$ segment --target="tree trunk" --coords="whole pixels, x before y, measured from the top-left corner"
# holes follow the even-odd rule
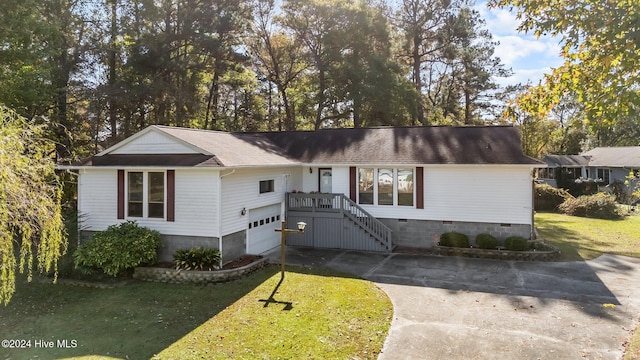
[[[286,88],[281,89],[281,93],[283,104],[285,111],[285,116],[284,127],[286,131],[291,131],[295,130],[295,122],[293,114],[293,110],[288,98],[286,90]]]
[[[419,51],[420,47],[420,37],[416,34],[413,38],[413,51],[412,55],[413,63],[413,74],[415,87],[418,95],[418,99],[417,103],[416,114],[414,118],[414,123],[418,122],[417,123],[421,125],[426,125],[425,119],[424,108],[422,100],[422,93],[421,70],[421,56]]]
[[[205,118],[204,129],[209,129],[209,116],[211,116],[211,129],[214,129],[217,121],[218,116],[219,94],[219,88],[220,66],[220,60],[216,57],[214,68],[213,78],[210,86],[206,112]]]
[[[111,0],[111,19],[110,38],[108,62],[109,72],[108,84],[109,92],[108,98],[109,116],[109,121],[111,129],[111,138],[113,143],[115,143],[117,136],[117,117],[116,96],[115,92],[116,84],[116,51],[115,44],[117,36],[117,0]]]
[[[319,129],[322,123],[322,115],[324,108],[325,104],[325,100],[326,80],[324,66],[321,62],[321,60],[317,60],[318,66],[319,75],[318,92],[318,102],[316,114],[315,126],[315,130]]]

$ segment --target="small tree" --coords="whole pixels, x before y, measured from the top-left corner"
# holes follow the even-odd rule
[[[625,184],[626,185],[630,187],[630,195],[636,199],[640,199],[640,171],[637,173],[633,172],[635,171],[630,171],[629,175],[627,177],[626,175]]]
[[[57,276],[57,259],[66,252],[66,241],[60,204],[62,192],[60,184],[54,170],[55,163],[51,155],[55,153],[55,145],[43,138],[43,129],[30,123],[6,107],[0,106],[0,301],[7,305],[15,291],[15,271],[18,267],[20,273],[27,272],[29,282],[32,277],[34,252],[36,254],[38,271],[42,273],[54,270],[54,283]],[[19,263],[15,259],[18,253]]]

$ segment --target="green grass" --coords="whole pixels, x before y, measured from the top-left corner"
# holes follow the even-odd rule
[[[281,275],[277,274],[235,303],[160,353],[155,359],[211,359],[252,358],[273,359],[283,358],[306,359],[377,359],[388,331],[392,315],[392,306],[386,294],[369,282],[348,277],[288,272],[282,284],[278,286]]]
[[[8,307],[0,306],[0,331],[2,339],[31,340],[31,349],[2,349],[2,358],[23,359],[81,358],[86,359],[148,359],[162,352],[158,358],[188,358],[199,353],[244,354],[251,357],[288,349],[288,358],[300,351],[301,357],[320,358],[327,349],[336,349],[335,356],[345,358],[376,358],[364,355],[363,351],[373,354],[379,352],[388,331],[392,310],[389,300],[375,285],[363,280],[341,277],[335,274],[312,271],[305,273],[288,272],[287,277],[274,297],[278,301],[291,301],[291,310],[283,310],[286,304],[274,303],[265,308],[260,299],[267,299],[280,278],[276,268],[269,267],[243,279],[221,284],[202,286],[133,282],[122,287],[103,289],[35,282],[27,284],[24,279],[18,279],[17,291]],[[76,348],[35,348],[35,340],[76,340]],[[279,349],[267,349],[268,342],[261,343],[255,339],[279,341]],[[247,343],[244,336],[253,338],[251,356],[246,348],[237,349]],[[225,338],[203,338],[203,332],[209,332]],[[308,326],[310,330],[297,326]],[[272,337],[275,333],[283,336]]]
[[[552,213],[537,213],[535,217],[535,225],[539,232],[540,237],[554,245],[558,246],[562,252],[561,261],[575,261],[593,259],[605,253],[636,257],[640,257],[640,216],[633,216],[620,220],[606,220],[576,217]]]
[[[637,328],[626,350],[625,354],[623,358],[625,360],[635,360],[640,359],[640,332],[638,328]]]

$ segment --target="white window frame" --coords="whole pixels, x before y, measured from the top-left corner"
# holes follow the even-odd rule
[[[166,170],[127,170],[125,174],[125,218],[134,220],[139,219],[163,221],[166,221],[167,215],[167,179]],[[163,217],[148,217],[149,209],[149,173],[163,173],[163,189],[164,193],[163,198]],[[129,216],[129,173],[143,173],[143,189],[142,187],[143,197],[142,204],[143,210],[142,217],[133,216]]]
[[[602,179],[604,185],[609,185],[611,182],[611,170],[608,168],[597,168],[596,175],[596,179]],[[603,175],[604,176],[600,177],[600,172],[603,171]],[[605,179],[605,171],[607,175],[606,174],[607,179]]]
[[[414,167],[383,166],[373,167],[364,166],[356,168],[357,179],[356,180],[356,195],[357,203],[362,206],[374,206],[384,208],[388,208],[392,207],[397,208],[408,208],[406,209],[416,208],[416,182],[415,184],[416,176],[416,168]],[[413,205],[398,205],[398,170],[413,170]],[[393,204],[389,205],[378,205],[378,177],[380,169],[393,169],[393,179],[392,183],[393,187],[392,191],[393,193]],[[360,196],[360,169],[373,169],[373,204],[362,204],[359,202]]]

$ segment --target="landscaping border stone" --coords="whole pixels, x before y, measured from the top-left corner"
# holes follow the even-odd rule
[[[560,249],[548,244],[543,245],[553,250],[515,251],[499,249],[462,248],[438,246],[440,245],[434,246],[432,253],[437,255],[454,256],[460,256],[476,258],[484,258],[508,260],[533,261],[554,261],[560,256]]]
[[[148,281],[168,283],[188,283],[203,284],[223,282],[234,280],[254,272],[265,267],[268,263],[268,258],[264,257],[247,265],[233,269],[208,271],[183,270],[179,270],[167,268],[151,267],[136,267],[133,276],[136,279]]]

